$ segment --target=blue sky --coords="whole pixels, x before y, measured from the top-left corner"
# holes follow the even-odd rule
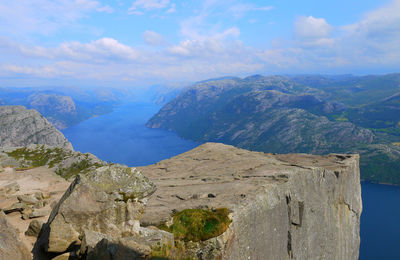
[[[244,76],[255,74],[296,74],[313,73],[336,74],[345,73],[366,74],[400,72],[400,0],[379,1],[375,0],[329,1],[306,0],[300,1],[257,1],[235,0],[180,1],[170,0],[114,0],[106,1],[84,0],[20,0],[16,1],[0,0],[0,84],[5,86],[42,85],[88,85],[138,86],[176,82],[188,82],[229,75]]]

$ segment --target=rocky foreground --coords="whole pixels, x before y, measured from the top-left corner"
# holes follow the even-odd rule
[[[277,155],[252,152],[217,143],[207,143],[185,153],[146,167],[130,168],[125,166],[99,163],[92,158],[88,166],[81,171],[71,171],[61,179],[62,173],[72,167],[74,158],[85,159],[86,155],[78,154],[69,154],[57,157],[57,151],[40,145],[36,149],[49,149],[48,155],[52,158],[39,167],[29,169],[27,165],[35,148],[4,150],[0,157],[3,168],[0,172],[0,201],[9,201],[0,205],[7,216],[0,214],[0,244],[0,259],[214,259],[358,259],[360,216],[362,210],[358,155],[340,155],[314,156],[302,154]],[[43,176],[47,176],[48,184],[33,188],[26,184],[30,175],[32,185]],[[33,212],[48,213],[38,217]],[[44,218],[44,223],[35,223]],[[4,162],[16,164],[6,166]]]

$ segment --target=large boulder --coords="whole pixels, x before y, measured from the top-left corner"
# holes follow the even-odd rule
[[[5,214],[0,210],[0,259],[10,259],[27,260],[31,259],[31,255],[26,247],[19,239],[17,230],[8,222]]]
[[[111,165],[98,168],[84,175],[79,175],[71,185],[53,210],[39,237],[36,247],[49,253],[61,253],[74,250],[79,249],[86,230],[97,232],[102,234],[112,239],[116,239],[137,234],[138,221],[144,209],[144,199],[155,191],[155,185],[134,168],[118,165]]]

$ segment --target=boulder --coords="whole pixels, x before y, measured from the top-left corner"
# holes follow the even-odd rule
[[[27,260],[31,259],[31,254],[22,242],[18,238],[18,233],[16,229],[9,223],[5,214],[0,211],[0,259],[5,259],[3,260],[10,259]]]
[[[18,183],[17,182],[13,182],[9,184],[8,184],[3,187],[0,188],[0,194],[6,195],[10,195],[15,193],[20,190],[20,187]],[[2,169],[3,169],[0,165],[0,173]]]
[[[20,203],[24,203],[29,205],[33,205],[39,202],[39,199],[34,195],[36,194],[24,194],[26,195],[21,195],[17,196],[17,198]]]
[[[33,209],[33,210],[29,215],[29,217],[30,219],[35,218],[43,217],[49,215],[50,211],[49,209]]]
[[[7,214],[14,212],[23,212],[27,207],[27,205],[26,204],[21,202],[16,202],[18,203],[15,203],[8,207],[2,209],[6,215]]]
[[[151,194],[155,191],[155,185],[133,168],[119,165],[103,166],[84,175],[80,175],[74,180],[57,205],[53,208],[48,221],[45,225],[43,231],[36,244],[36,248],[52,253],[61,253],[72,250],[73,247],[79,247],[86,230],[97,232],[113,239],[136,234],[135,220],[139,219],[144,209],[144,204],[143,199]]]
[[[27,230],[25,233],[26,236],[38,237],[39,234],[43,224],[44,223],[38,220],[34,220],[32,221],[31,221]]]

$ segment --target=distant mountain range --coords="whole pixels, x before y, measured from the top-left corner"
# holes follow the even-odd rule
[[[177,132],[182,137],[202,142],[210,141],[221,142],[252,150],[277,153],[292,153],[296,152],[318,154],[333,153],[361,153],[361,173],[363,179],[378,182],[400,184],[400,74],[391,74],[358,77],[350,75],[331,76],[315,75],[291,76],[266,76],[256,75],[241,79],[233,77],[203,81],[192,86],[166,105],[146,123],[148,127],[166,129]]]
[[[123,88],[101,87],[80,87],[24,88],[0,87],[0,106],[9,105],[22,105],[29,109],[34,109],[39,112],[58,129],[61,130],[77,124],[89,118],[109,113],[122,104],[128,102],[151,102],[162,105],[176,97],[181,92],[181,88],[159,85],[146,88]]]

